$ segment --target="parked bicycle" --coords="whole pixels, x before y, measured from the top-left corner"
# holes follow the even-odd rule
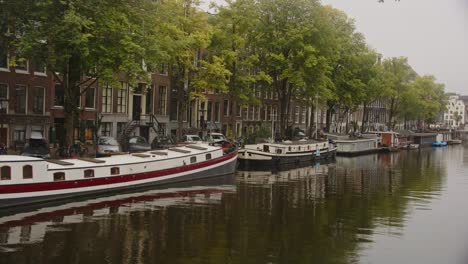
[[[63,145],[59,146],[55,153],[55,157],[62,158],[66,159],[71,157],[70,152],[70,148],[66,145]]]
[[[88,149],[85,144],[80,141],[76,141],[70,148],[69,152],[71,156],[77,156],[81,157],[87,155],[88,153]]]

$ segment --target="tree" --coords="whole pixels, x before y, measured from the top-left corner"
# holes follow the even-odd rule
[[[429,122],[434,120],[440,113],[444,111],[446,105],[447,97],[444,91],[444,85],[436,82],[435,76],[427,75],[425,76],[419,76],[411,83],[406,91],[402,95],[399,116],[405,120],[405,126],[407,120],[418,120],[418,126],[421,126],[421,121]]]
[[[161,1],[159,13],[159,23],[152,25],[157,27],[163,40],[163,46],[162,48],[166,55],[164,60],[169,66],[169,74],[171,78],[171,88],[176,91],[177,95],[178,138],[182,138],[183,118],[187,110],[188,104],[193,98],[203,97],[203,91],[208,90],[212,90],[227,91],[227,83],[230,73],[226,68],[225,63],[220,57],[211,54],[206,50],[210,43],[212,33],[212,29],[208,23],[208,14],[197,9],[200,1],[190,0]]]
[[[231,104],[236,100],[239,106],[250,104],[260,104],[259,100],[255,98],[254,89],[261,90],[263,86],[267,86],[271,84],[271,78],[257,66],[259,63],[259,58],[255,52],[254,41],[256,37],[252,32],[259,22],[258,12],[258,7],[253,0],[240,0],[236,1],[227,1],[227,6],[218,6],[219,10],[218,14],[210,19],[210,24],[214,27],[210,47],[210,52],[222,59],[231,74],[229,78],[228,87],[228,94]],[[234,122],[234,115],[231,115],[231,122]]]
[[[26,58],[31,59],[37,64],[45,63],[48,72],[54,75],[56,80],[64,89],[64,107],[67,136],[67,143],[71,145],[73,138],[73,130],[80,114],[79,98],[92,86],[98,82],[105,83],[111,83],[115,81],[118,73],[122,73],[130,83],[147,77],[144,64],[149,64],[157,60],[158,50],[158,42],[154,31],[149,27],[145,27],[145,22],[151,25],[156,5],[150,1],[140,0],[131,2],[120,0],[73,0],[59,1],[39,0],[34,2],[26,1],[0,1],[0,10],[5,18],[0,25],[0,32],[7,32],[0,36],[1,44],[9,49],[12,56],[11,64],[15,64],[20,60]]]
[[[400,105],[403,95],[412,81],[414,81],[417,76],[417,74],[411,67],[408,63],[407,58],[403,57],[393,58],[388,58],[383,61],[384,77],[383,76],[384,85],[389,88],[387,90],[388,94],[384,95],[388,98],[387,105],[389,111],[388,128],[393,129],[395,125],[395,118],[399,116],[400,112]]]
[[[316,65],[317,59],[317,51],[313,44],[312,39],[316,30],[313,25],[314,25],[316,11],[320,8],[319,2],[315,1],[297,0],[292,6],[290,1],[284,0],[271,1],[271,0],[258,1],[258,12],[259,22],[251,33],[256,36],[252,47],[258,56],[259,60],[258,68],[266,73],[271,81],[271,86],[267,87],[267,92],[273,92],[278,94],[279,112],[279,125],[281,134],[284,135],[286,129],[289,125],[289,117],[292,99],[299,95],[301,91],[305,91],[307,84],[307,72]]]

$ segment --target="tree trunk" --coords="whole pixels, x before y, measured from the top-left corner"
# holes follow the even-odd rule
[[[363,106],[363,114],[361,128],[361,133],[364,133],[366,131],[368,120],[368,108],[366,103],[364,103]]]
[[[325,130],[326,132],[330,132],[331,122],[333,111],[334,103],[330,101],[327,101],[326,121]]]

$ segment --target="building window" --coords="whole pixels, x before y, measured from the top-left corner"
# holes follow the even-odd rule
[[[21,143],[21,144],[25,142],[26,127],[15,127],[14,132],[14,139],[15,143]]]
[[[301,122],[302,124],[306,124],[307,110],[306,106],[305,108],[304,106],[302,110]]]
[[[236,111],[236,116],[239,117],[241,116],[241,109],[242,109],[240,104],[237,104]]]
[[[169,116],[171,121],[177,121],[178,119],[178,102],[176,98],[172,98],[170,104],[170,112]]]
[[[126,113],[127,111],[127,88],[123,82],[122,84],[122,88],[118,90],[117,101],[117,112],[120,113]]]
[[[11,167],[9,166],[2,166],[0,171],[1,175],[0,176],[0,180],[11,180]]]
[[[23,55],[22,53],[18,53],[16,57],[16,63],[15,70],[18,71],[28,72],[29,68],[29,63],[27,59],[23,57]]]
[[[96,89],[92,87],[88,87],[85,94],[85,108],[95,108],[95,91]]]
[[[207,120],[208,122],[212,122],[213,121],[212,118],[212,102],[210,101],[208,101],[207,106]]]
[[[101,136],[111,136],[112,124],[111,122],[105,122],[101,123]]]
[[[46,90],[42,87],[34,87],[33,90],[33,98],[32,96],[33,102],[33,113],[38,114],[43,114],[44,112],[44,90]]]
[[[43,62],[34,62],[33,69],[35,74],[44,75],[46,75],[46,64]]]
[[[57,106],[64,106],[64,88],[61,84],[57,84],[56,83],[55,88],[54,105]]]
[[[211,160],[212,158],[211,154],[209,153],[210,154],[206,154],[206,160]]]
[[[24,166],[23,167],[23,179],[32,179],[33,177],[33,170],[31,165],[26,165]]]
[[[296,106],[295,109],[295,123],[298,124],[300,120],[299,118],[299,114],[300,110],[299,106]]]
[[[8,85],[6,84],[0,83],[0,99],[8,99]],[[0,106],[0,113],[2,113],[4,114],[8,112],[7,109],[2,108],[1,104]]]
[[[168,64],[162,64],[160,67],[160,74],[162,75],[166,75],[168,74],[167,65]]]
[[[219,102],[215,102],[214,113],[214,120],[215,122],[219,122],[220,120],[220,104]]]
[[[54,180],[55,181],[64,181],[65,179],[65,173],[63,172],[56,172],[53,174]]]
[[[118,122],[117,125],[117,135],[119,135],[123,133],[124,131],[124,130],[126,123],[124,122]]]
[[[109,86],[106,86],[106,87],[102,89],[102,112],[105,113],[111,113],[112,111],[112,100],[113,88]]]
[[[88,170],[84,170],[84,178],[93,178],[94,176],[94,170],[92,169],[86,169]]]
[[[0,48],[0,68],[7,69],[9,69],[9,64],[7,50],[3,48]]]
[[[159,91],[158,98],[158,105],[157,114],[162,115],[166,115],[167,101],[167,87],[165,86],[159,86],[158,93]]]
[[[27,101],[26,92],[26,86],[18,85],[15,88],[15,113],[24,114],[26,113],[26,99]]]
[[[111,175],[116,175],[120,174],[120,168],[118,167],[113,167],[109,170],[111,170]]]
[[[153,112],[153,90],[152,86],[147,86],[152,88],[148,89],[147,89],[145,101],[145,113],[148,114],[152,114]]]
[[[224,100],[223,105],[223,110],[224,116],[229,116],[229,100]]]
[[[196,163],[197,161],[196,157],[191,157],[190,159],[190,163]]]

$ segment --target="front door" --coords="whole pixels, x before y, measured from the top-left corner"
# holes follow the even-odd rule
[[[7,145],[8,129],[6,128],[0,128],[0,143],[5,145],[5,146]]]
[[[133,95],[133,102],[132,119],[134,120],[138,120],[140,119],[141,111],[141,95]]]
[[[144,138],[149,142],[149,127],[140,127],[140,136]]]

